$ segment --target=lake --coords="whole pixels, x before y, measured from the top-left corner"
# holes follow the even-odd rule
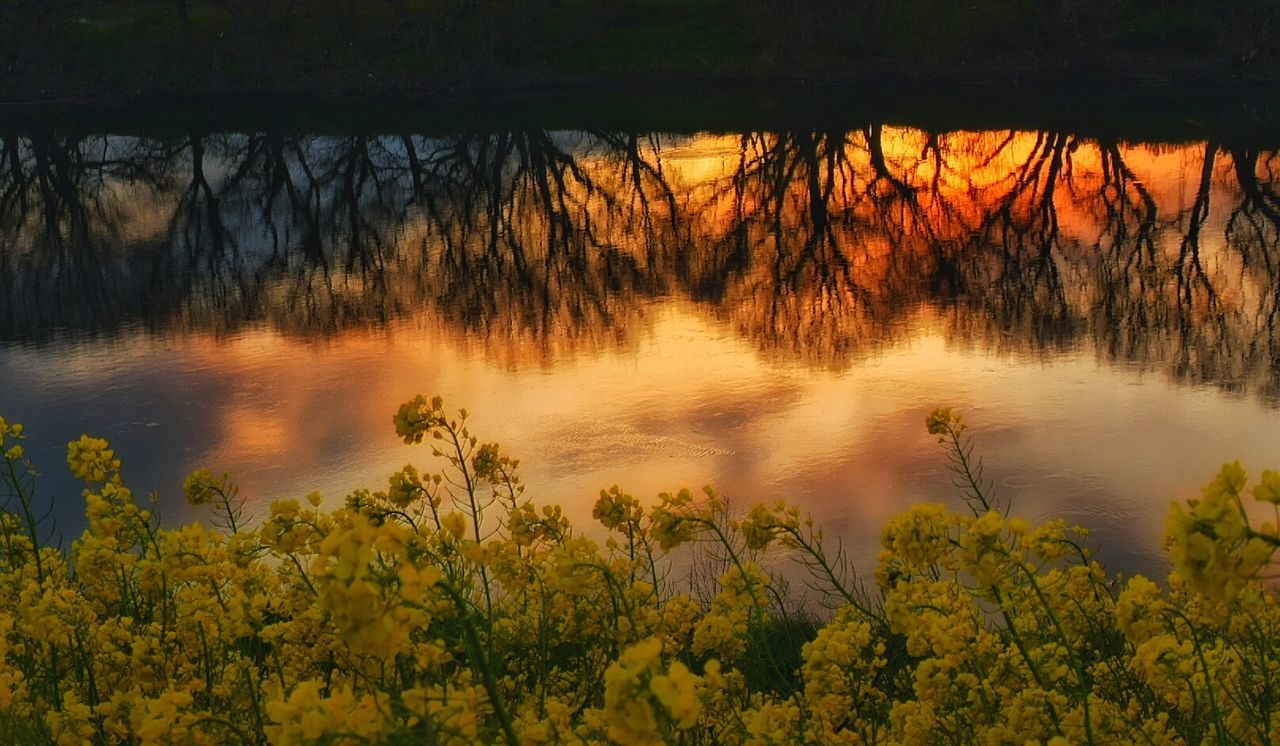
[[[1255,475],[1280,463],[1280,137],[1155,113],[1141,125],[1093,127],[1043,120],[928,121],[893,115],[792,126],[681,122],[671,128],[453,121],[420,129],[368,119],[330,129],[238,119],[232,125],[98,128],[79,120],[0,129],[0,415],[28,425],[30,453],[43,469],[41,492],[62,534],[81,531],[79,488],[65,472],[65,443],[86,432],[110,439],[136,492],[157,491],[162,520],[175,525],[204,515],[182,501],[182,476],[201,465],[232,473],[257,516],[270,500],[321,490],[332,507],[354,487],[385,487],[387,475],[408,462],[430,466],[429,448],[401,445],[390,422],[397,405],[421,392],[470,410],[472,431],[520,458],[530,497],[559,504],[584,528],[599,491],[616,483],[638,496],[712,483],[737,506],[783,497],[808,509],[865,572],[873,565],[881,526],[905,505],[958,499],[941,449],[923,425],[932,408],[951,405],[967,417],[996,495],[1027,518],[1062,517],[1093,529],[1091,543],[1112,569],[1164,574],[1160,538],[1169,502],[1194,496],[1224,462],[1239,458]]]

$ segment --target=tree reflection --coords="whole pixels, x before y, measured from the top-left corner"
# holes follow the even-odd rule
[[[262,323],[296,335],[324,335],[411,318],[428,318],[514,364],[629,343],[644,328],[649,300],[676,297],[726,321],[765,351],[839,367],[932,324],[955,342],[1043,356],[1084,346],[1107,360],[1166,370],[1179,380],[1255,391],[1280,401],[1280,276],[1280,155],[1248,145],[1213,141],[1184,146],[1142,146],[1060,132],[924,132],[871,123],[857,128],[696,137],[622,132],[557,132],[529,129],[432,137],[410,134],[319,137],[273,132],[188,135],[177,140],[35,133],[0,137],[0,286],[5,310],[0,337],[35,343],[65,335],[113,335],[138,326],[161,334],[197,328],[222,333]]]

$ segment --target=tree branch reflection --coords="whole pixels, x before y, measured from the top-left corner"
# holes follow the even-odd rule
[[[859,128],[692,136],[613,131],[562,132],[528,129],[429,137],[413,134],[318,137],[282,133],[190,134],[179,140],[37,133],[0,137],[0,338],[20,342],[119,334],[138,327],[160,335],[195,329],[222,334],[262,323],[293,335],[324,335],[424,318],[512,363],[547,363],[557,356],[631,344],[646,327],[653,301],[676,299],[726,322],[764,351],[825,366],[845,366],[932,325],[954,342],[1035,356],[1089,348],[1108,361],[1164,370],[1178,380],[1243,389],[1280,401],[1280,191],[1280,155],[1245,144],[1137,145],[1058,132],[925,132],[873,122]]]

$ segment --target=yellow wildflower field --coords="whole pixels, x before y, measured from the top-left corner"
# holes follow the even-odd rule
[[[125,485],[118,456],[106,441],[86,436],[68,445],[67,463],[84,487],[88,529],[65,550],[44,543],[32,503],[35,468],[23,451],[24,427],[0,419],[4,511],[0,513],[0,741],[7,743],[191,744],[604,743],[630,744],[911,743],[1280,743],[1280,606],[1267,580],[1279,540],[1275,523],[1251,523],[1244,498],[1280,504],[1280,475],[1266,471],[1251,492],[1240,464],[1228,464],[1195,501],[1171,506],[1165,539],[1173,569],[1166,583],[1110,575],[1091,557],[1082,531],[1058,521],[1030,524],[988,498],[964,420],[949,410],[936,410],[925,423],[951,461],[965,510],[930,503],[909,508],[885,525],[873,586],[860,584],[836,549],[801,511],[780,501],[734,513],[716,492],[663,494],[651,505],[615,488],[602,492],[593,514],[611,537],[602,544],[575,531],[557,506],[535,504],[524,494],[515,460],[469,433],[465,411],[451,417],[439,398],[418,397],[399,408],[393,424],[406,443],[429,443],[437,471],[405,466],[381,490],[359,490],[329,510],[318,495],[275,502],[257,525],[247,525],[233,481],[201,468],[183,485],[189,502],[209,509],[209,523],[164,529]],[[811,590],[804,605],[788,589],[787,578],[800,576]],[[672,568],[686,560],[706,582],[693,583]]]

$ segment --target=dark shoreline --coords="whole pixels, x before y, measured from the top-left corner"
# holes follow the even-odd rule
[[[1002,127],[1068,129],[1097,136],[1171,141],[1221,137],[1280,142],[1280,102],[1271,81],[1186,75],[1163,78],[1132,76],[1103,83],[1088,77],[1008,69],[968,69],[945,76],[871,74],[821,78],[669,75],[596,78],[541,75],[425,78],[414,84],[377,84],[360,88],[288,89],[241,88],[194,91],[136,91],[131,95],[97,95],[43,92],[24,98],[12,92],[0,93],[0,131],[40,128],[178,132],[270,128],[315,131],[438,131],[517,126],[688,131],[842,126],[871,120],[921,126],[938,130]]]
[[[863,65],[856,71],[776,74],[706,73],[667,71],[612,74],[573,74],[549,70],[492,70],[453,74],[433,74],[393,79],[326,77],[311,80],[237,85],[173,86],[143,79],[117,87],[90,79],[34,81],[0,77],[0,106],[117,106],[163,99],[180,101],[282,97],[328,102],[383,97],[406,99],[463,96],[501,97],[536,92],[558,94],[660,88],[693,90],[717,87],[820,90],[847,89],[882,89],[895,86],[940,89],[954,87],[977,89],[991,88],[1044,89],[1057,93],[1096,90],[1110,94],[1158,92],[1190,95],[1239,91],[1260,96],[1280,86],[1280,75],[1230,66],[1217,59],[1156,59],[1136,57],[1104,59],[1089,67],[1042,68],[1001,63],[964,64],[938,69],[905,70],[891,66]]]

